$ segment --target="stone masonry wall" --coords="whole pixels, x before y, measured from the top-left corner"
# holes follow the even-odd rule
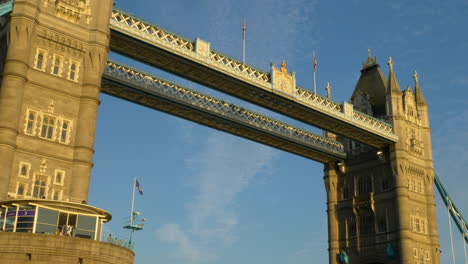
[[[43,234],[17,233],[0,232],[0,263],[5,264],[50,264],[48,263],[60,264],[134,264],[134,254],[131,250],[109,243],[79,238],[53,235]]]

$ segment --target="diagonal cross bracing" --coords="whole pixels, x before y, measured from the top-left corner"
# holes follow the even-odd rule
[[[304,130],[225,101],[176,84],[114,61],[108,61],[105,68],[102,81],[102,92],[177,116],[223,131],[308,158],[322,162],[328,162],[345,159],[346,155],[343,150],[343,144]]]
[[[140,61],[231,95],[272,110],[293,118],[332,132],[364,143],[379,148],[391,143],[395,143],[398,139],[394,133],[391,125],[357,111],[346,111],[344,105],[314,94],[310,91],[299,86],[295,87],[293,95],[284,94],[273,88],[270,73],[266,72],[211,49],[200,41],[192,41],[130,14],[118,9],[114,9],[110,20],[111,38],[110,47],[112,51],[128,56]]]

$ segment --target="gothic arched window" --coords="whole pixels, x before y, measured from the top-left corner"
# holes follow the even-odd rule
[[[45,177],[39,177],[34,181],[33,196],[33,197],[40,198],[45,198],[46,190],[46,185],[47,185]]]
[[[47,116],[44,116],[42,121],[41,132],[41,137],[43,138],[52,139],[53,137],[55,125],[55,118]]]

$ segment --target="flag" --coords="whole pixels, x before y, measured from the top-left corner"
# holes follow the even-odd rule
[[[141,194],[139,195],[143,195],[143,191],[142,188],[137,179],[135,179],[136,181],[135,185],[138,190],[138,192]]]
[[[317,61],[316,56],[314,51],[313,57],[314,71],[315,73],[317,69]]]
[[[246,23],[244,18],[242,25],[243,39],[244,40],[245,40],[246,32]]]

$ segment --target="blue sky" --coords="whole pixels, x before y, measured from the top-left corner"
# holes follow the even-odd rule
[[[327,263],[327,232],[322,164],[261,145],[102,94],[98,120],[90,203],[110,211],[115,218],[105,228],[123,238],[129,236],[122,228],[129,213],[133,177],[137,176],[144,190],[144,196],[137,196],[136,207],[148,221],[145,229],[136,235],[136,263],[178,263],[182,264],[205,263],[271,263]],[[340,101],[348,100],[359,77],[362,62],[366,59],[368,47],[377,56],[383,72],[388,73],[386,62],[389,56],[393,57],[395,71],[402,89],[413,84],[412,75],[414,70],[418,71],[422,88],[429,105],[435,168],[460,209],[467,215],[468,209],[466,194],[468,162],[468,33],[468,1],[383,1],[257,0],[140,1],[119,0],[116,6],[190,39],[198,37],[211,43],[211,47],[237,58],[242,58],[242,43],[241,24],[244,17],[247,22],[247,62],[265,70],[274,62],[278,65],[284,59],[289,70],[296,72],[298,85],[313,89],[312,51],[316,50],[318,62],[317,83],[319,93],[325,94],[324,88],[327,81],[331,82],[333,99]],[[310,127],[268,111],[110,53],[111,58],[133,65],[184,85],[215,95],[305,128]],[[436,194],[443,263],[452,262],[446,212],[440,199]],[[464,259],[461,237],[455,232],[456,259],[460,262]]]

